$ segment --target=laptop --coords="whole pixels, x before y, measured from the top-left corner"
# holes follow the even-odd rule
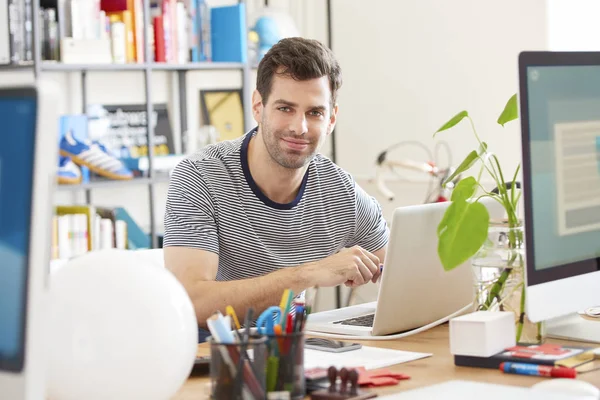
[[[444,202],[403,207],[398,208],[394,211],[389,242],[380,285],[377,301],[311,314],[307,320],[306,331],[361,336],[377,336],[400,333],[422,327],[458,312],[474,301],[474,280],[469,260],[451,271],[445,271],[438,257],[437,248],[437,228],[450,202]],[[501,205],[492,199],[480,200],[487,208],[492,219],[503,219],[504,211]]]

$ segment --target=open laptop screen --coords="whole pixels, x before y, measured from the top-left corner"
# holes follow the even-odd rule
[[[23,367],[25,351],[25,334],[27,291],[29,242],[31,213],[36,123],[36,95],[34,90],[0,90],[0,278],[0,370],[21,371]]]

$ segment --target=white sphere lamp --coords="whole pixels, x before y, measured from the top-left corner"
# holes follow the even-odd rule
[[[69,262],[53,274],[50,281],[48,331],[46,344],[48,353],[47,394],[48,400],[137,400],[165,400],[171,398],[183,384],[189,375],[195,360],[198,336],[197,321],[192,303],[181,283],[165,268],[148,262],[134,251],[106,250],[86,254]]]

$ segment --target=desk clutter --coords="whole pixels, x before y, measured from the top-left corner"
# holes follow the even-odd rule
[[[301,298],[295,298],[291,290],[285,289],[279,306],[270,306],[254,320],[254,309],[248,308],[242,326],[233,307],[227,305],[224,316],[219,310],[206,320],[211,335],[207,340],[210,346],[210,353],[211,399],[302,399],[308,394],[317,399],[364,399],[376,396],[359,386],[368,387],[396,385],[402,380],[410,378],[406,375],[392,372],[381,368],[430,356],[431,354],[410,352],[361,346],[339,353],[305,348],[304,325],[313,305],[308,295],[306,301]]]
[[[535,376],[575,379],[578,373],[584,373],[600,369],[600,349],[580,346],[563,346],[554,344],[520,345],[515,344],[514,327],[512,312],[488,312],[484,311],[469,314],[450,320],[450,350],[454,357],[454,365],[459,366],[496,369],[506,373]],[[473,336],[480,340],[472,340]]]
[[[338,371],[335,367],[331,366],[328,370],[327,377],[328,377],[329,387],[326,389],[317,390],[311,394],[311,399],[316,400],[324,400],[347,399],[357,400],[366,399],[377,397],[377,394],[358,389],[359,381],[359,372],[355,369],[349,369],[343,368]],[[340,382],[338,383],[338,376]]]
[[[289,398],[296,399],[303,398],[306,393],[304,370],[304,325],[312,307],[299,300],[293,302],[294,294],[288,288],[283,293],[280,305],[267,308],[256,320],[256,329],[252,330],[254,311],[249,307],[245,316],[243,329],[232,306],[226,307],[226,317],[217,311],[206,322],[212,336],[208,338],[211,349],[211,361],[210,372],[212,384],[211,397],[215,399],[267,399]],[[232,330],[232,323],[236,328]]]

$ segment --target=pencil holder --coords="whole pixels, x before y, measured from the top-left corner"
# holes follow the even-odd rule
[[[267,343],[267,338],[263,336],[258,337],[252,337],[246,342],[229,344],[217,343],[211,337],[207,338],[211,351],[210,373],[212,386],[210,398],[218,400],[241,399],[266,399],[266,373],[268,352]]]
[[[289,392],[292,399],[303,399],[306,393],[304,371],[304,346],[305,338],[303,332],[294,332],[280,335],[267,335],[268,340],[267,345],[268,354],[267,361],[266,384],[267,392]]]

